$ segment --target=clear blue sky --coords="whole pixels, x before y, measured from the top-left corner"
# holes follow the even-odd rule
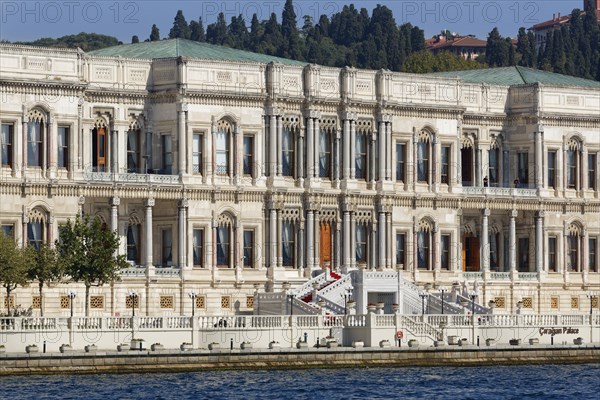
[[[233,15],[243,14],[248,24],[253,14],[257,13],[260,20],[267,19],[273,10],[281,23],[281,13],[285,0],[211,1],[174,1],[164,0],[130,1],[109,0],[93,1],[60,0],[56,1],[10,1],[0,0],[0,38],[11,41],[28,41],[43,37],[55,37],[82,32],[92,32],[114,36],[125,43],[129,43],[133,35],[138,35],[141,41],[148,38],[152,24],[156,22],[162,37],[167,36],[177,10],[182,9],[187,21],[201,17],[206,25],[213,22],[219,12],[224,12],[228,23]],[[319,1],[295,0],[295,4],[299,25],[302,26],[302,16],[311,15],[316,21],[322,13],[330,15],[342,9],[343,5],[354,3],[357,8],[365,7],[370,12],[378,4],[384,4],[392,10],[398,24],[409,22],[425,30],[426,37],[430,37],[444,29],[463,34],[472,34],[485,39],[488,33],[495,25],[499,28],[502,35],[515,37],[520,26],[528,27],[551,18],[554,13],[569,14],[573,8],[583,8],[583,0],[553,0],[537,1],[515,0],[486,1],[464,0],[424,1],[420,0],[329,1]]]

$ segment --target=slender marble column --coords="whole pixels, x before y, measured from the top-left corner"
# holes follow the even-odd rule
[[[179,175],[187,175],[186,164],[187,160],[186,149],[186,116],[187,104],[180,104],[182,109],[178,111],[178,149],[179,171]]]
[[[145,263],[147,267],[153,267],[153,237],[152,208],[155,204],[155,198],[150,198],[146,200],[145,209],[145,239],[146,259]]]
[[[350,213],[348,210],[344,210],[343,215],[343,226],[344,240],[343,244],[344,260],[344,266],[347,268],[351,267],[351,235],[350,228],[351,230],[350,217]]]
[[[537,190],[543,188],[543,162],[542,139],[542,132],[538,129],[535,133],[535,182]]]
[[[386,177],[386,151],[385,147],[386,143],[386,125],[382,120],[379,124],[379,180],[384,181]]]
[[[350,121],[349,119],[344,120],[343,131],[343,179],[348,180],[350,177]]]
[[[350,123],[350,161],[349,159],[350,167],[350,179],[355,179],[356,175],[355,167],[356,147],[356,120],[352,120]]]
[[[307,237],[306,241],[307,253],[307,267],[310,271],[314,266],[314,253],[315,255],[314,246],[314,231],[315,227],[314,220],[314,210],[307,210],[307,226],[306,231]]]
[[[188,199],[183,199],[179,202],[178,219],[178,226],[179,230],[178,237],[178,260],[179,268],[183,268],[187,266],[187,256],[186,247],[187,237],[186,233],[187,227],[187,215]]]
[[[535,249],[535,253],[536,271],[540,272],[544,269],[543,264],[544,260],[543,241],[543,225],[545,214],[543,211],[538,211],[535,220],[535,227],[536,231],[535,236],[536,242]]]
[[[389,121],[386,125],[386,141],[387,141],[385,157],[386,161],[386,180],[392,180],[392,161],[391,152],[393,151],[392,142],[392,125]]]
[[[304,178],[304,135],[300,135],[298,139],[297,164],[297,178],[301,178],[300,179]]]
[[[315,176],[314,167],[315,146],[314,139],[314,118],[308,118],[307,121],[307,128],[306,126],[307,132],[306,134],[307,138],[307,144],[306,149],[307,155],[307,179],[313,178]]]
[[[270,227],[269,231],[270,243],[270,253],[269,257],[270,267],[274,268],[277,264],[277,242],[278,240],[276,232],[277,228],[277,210],[273,207],[270,211]]]
[[[482,213],[482,220],[481,235],[482,239],[481,243],[480,264],[483,268],[482,267],[483,271],[489,271],[490,267],[489,252],[489,220],[490,210],[486,208]]]
[[[379,252],[378,263],[377,268],[385,268],[386,264],[386,228],[385,230],[386,222],[385,213],[380,211],[379,214],[378,228],[379,238]]]
[[[511,271],[517,271],[516,252],[516,217],[519,213],[515,210],[511,210],[509,216],[509,263]]]
[[[269,174],[271,177],[275,177],[277,172],[277,140],[276,136],[277,122],[277,115],[271,115],[269,125],[269,135],[270,133],[269,148],[270,151],[269,156]]]
[[[276,160],[277,164],[277,176],[282,176],[282,145],[283,125],[283,121],[281,116],[277,116],[277,133],[276,137],[277,141],[277,156]]]
[[[314,176],[318,178],[319,176],[319,152],[320,148],[319,144],[320,130],[319,120],[320,119],[316,118],[312,121],[314,121],[314,141],[313,139],[314,147]],[[326,146],[330,146],[330,144],[326,142]]]

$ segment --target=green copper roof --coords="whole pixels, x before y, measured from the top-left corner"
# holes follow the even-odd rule
[[[305,65],[306,63],[298,61],[229,48],[205,43],[182,39],[171,39],[151,42],[145,42],[115,46],[92,51],[86,54],[98,56],[133,58],[148,59],[165,58],[186,57],[202,59],[245,62],[263,63],[276,62],[291,65]]]
[[[518,66],[506,67],[471,70],[433,73],[429,75],[448,77],[457,77],[469,83],[482,83],[502,85],[518,85],[538,83],[549,85],[570,86],[589,87],[600,88],[600,82],[596,81],[549,72]]]

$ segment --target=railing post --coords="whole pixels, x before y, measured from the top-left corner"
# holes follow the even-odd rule
[[[69,318],[68,329],[69,327],[69,345],[71,345],[72,347],[74,336],[74,326],[73,322],[74,318],[75,317],[71,316]]]

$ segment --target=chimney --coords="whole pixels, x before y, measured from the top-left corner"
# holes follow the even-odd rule
[[[559,21],[560,19],[560,13],[558,13],[557,18]]]
[[[554,12],[553,17],[553,19],[551,20],[555,21],[556,19],[556,15]]]

